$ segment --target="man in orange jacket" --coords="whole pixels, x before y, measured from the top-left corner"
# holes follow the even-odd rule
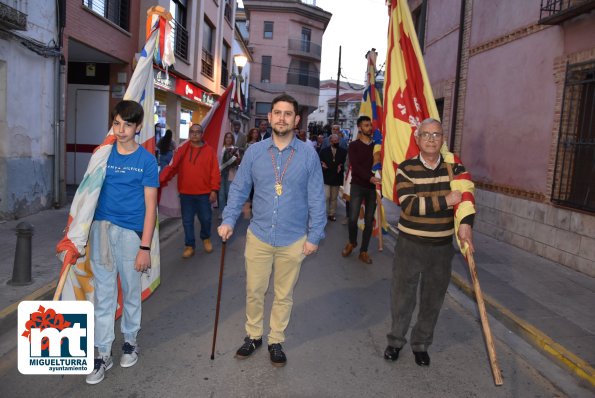
[[[194,255],[195,247],[194,218],[197,215],[201,226],[200,237],[203,242],[205,252],[209,253],[213,251],[211,241],[210,242],[212,213],[211,204],[217,200],[217,193],[220,187],[220,172],[217,157],[215,151],[203,141],[203,127],[198,124],[193,124],[189,131],[189,142],[181,146],[174,156],[171,164],[164,169],[160,176],[160,185],[164,186],[177,174],[183,225],[185,234],[185,246],[182,257],[189,258]]]

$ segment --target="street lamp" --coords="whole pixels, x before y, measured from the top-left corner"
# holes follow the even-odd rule
[[[243,67],[245,66],[248,60],[246,56],[242,54],[238,54],[234,56],[234,60],[236,65],[238,69],[238,75],[241,76]]]

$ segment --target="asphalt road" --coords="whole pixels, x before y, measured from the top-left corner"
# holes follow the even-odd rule
[[[554,397],[565,396],[518,354],[497,338],[496,347],[504,378],[504,386],[494,386],[480,327],[475,316],[447,295],[430,352],[432,362],[429,368],[418,368],[408,345],[401,353],[401,358],[396,363],[387,363],[382,357],[389,325],[389,287],[392,263],[392,248],[379,253],[374,238],[369,251],[375,263],[369,266],[357,261],[357,251],[345,260],[339,253],[347,238],[347,228],[338,221],[327,226],[327,236],[318,253],[305,260],[294,296],[294,307],[284,346],[288,359],[287,367],[277,369],[271,365],[265,345],[250,358],[242,361],[233,358],[244,337],[245,279],[243,254],[247,221],[243,220],[237,226],[235,236],[227,243],[224,281],[215,360],[210,359],[221,249],[221,242],[214,237],[214,252],[206,255],[200,248],[192,259],[182,261],[183,235],[180,231],[162,245],[162,267],[161,286],[143,306],[143,328],[139,337],[141,353],[139,364],[125,370],[118,365],[122,341],[118,332],[114,348],[115,364],[101,384],[93,386],[86,385],[83,376],[25,376],[18,373],[16,361],[16,329],[0,337],[0,397],[44,396],[49,397],[424,397]],[[266,326],[273,294],[269,291],[267,298]]]

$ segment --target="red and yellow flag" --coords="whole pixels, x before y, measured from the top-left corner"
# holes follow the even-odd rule
[[[418,125],[425,119],[430,117],[439,121],[439,116],[425,67],[422,54],[406,0],[388,0],[390,14],[384,95],[384,115],[382,153],[382,195],[398,204],[398,197],[396,193],[396,170],[401,162],[418,154],[419,150],[413,134]],[[463,201],[455,207],[455,235],[460,246],[457,233],[461,220],[467,216],[475,213],[473,192],[475,188],[468,172],[464,175],[456,177],[451,181],[451,189],[463,192]],[[440,151],[446,163],[455,163],[455,157],[444,143]],[[461,247],[462,254],[466,255],[467,247]]]
[[[420,122],[429,117],[439,120],[439,116],[423,60],[422,54],[415,31],[408,5],[406,0],[391,0],[390,5],[390,13],[384,94],[384,110],[382,186],[383,196],[397,203],[395,174],[399,164],[406,159],[418,154],[419,150],[414,140],[413,133]]]

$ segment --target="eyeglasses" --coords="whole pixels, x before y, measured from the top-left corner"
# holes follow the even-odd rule
[[[421,132],[419,135],[422,139],[426,141],[430,141],[430,137],[432,140],[436,140],[443,137],[443,133],[439,132]]]
[[[204,132],[201,130],[190,130],[189,133],[192,134],[201,134]]]

